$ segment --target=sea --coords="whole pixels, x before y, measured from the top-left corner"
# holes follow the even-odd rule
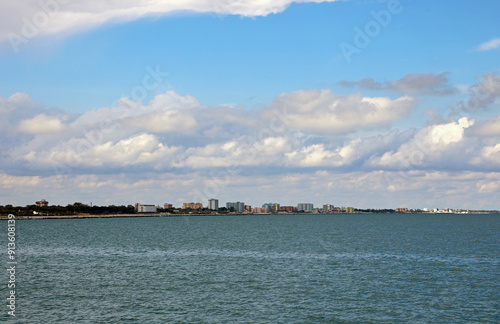
[[[8,314],[8,270],[0,275],[2,300],[0,322],[33,323],[500,323],[500,214],[353,214],[307,215],[271,215],[215,216],[16,220],[16,258],[15,317]],[[7,222],[0,222],[2,227],[3,265],[7,260]]]

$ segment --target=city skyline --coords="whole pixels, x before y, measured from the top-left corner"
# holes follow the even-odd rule
[[[0,4],[0,204],[27,205],[46,197],[53,205],[64,205],[81,200],[99,205],[124,204],[155,201],[164,203],[205,202],[216,196],[230,202],[244,201],[251,205],[272,200],[288,205],[305,202],[362,208],[423,208],[500,209],[500,40],[499,1],[488,0],[480,3],[462,0],[449,3],[426,1],[253,1],[165,1],[103,4],[98,8],[87,0],[76,3],[60,0],[26,1],[24,5]]]
[[[334,204],[326,203],[319,204],[318,207],[314,207],[314,203],[310,203],[304,202],[288,204],[282,204],[278,202],[270,203],[271,202],[258,203],[255,205],[249,205],[242,201],[232,202],[226,202],[225,207],[219,207],[219,199],[215,198],[209,198],[206,206],[201,202],[182,202],[182,206],[175,206],[171,203],[165,202],[162,208],[160,203],[144,202],[136,202],[133,206],[132,204],[122,205],[123,207],[132,206],[136,212],[156,213],[158,209],[172,209],[183,210],[190,209],[194,210],[199,209],[216,211],[220,211],[221,209],[232,210],[237,213],[274,213],[291,212],[293,213],[300,212],[310,213],[320,211],[323,213],[335,213],[347,211],[348,213],[352,213],[356,210],[387,211],[391,210],[397,213],[418,212],[443,213],[464,212],[469,210],[494,212],[498,213],[498,210],[465,209],[453,207],[421,207],[423,206],[413,208],[403,207],[386,206],[382,208],[370,208],[372,207],[361,208],[354,206],[335,206]],[[40,207],[49,207],[49,201],[43,199],[35,202],[35,206]],[[93,207],[93,203],[75,202],[74,205]],[[25,206],[28,207],[32,206],[32,203]],[[5,206],[12,206],[12,204],[8,204]],[[109,206],[116,206],[114,203]],[[107,207],[105,206],[95,206],[98,207]]]

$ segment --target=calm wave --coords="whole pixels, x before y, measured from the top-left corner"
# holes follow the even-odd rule
[[[444,323],[500,322],[500,287],[499,280],[500,258],[499,239],[500,217],[495,215],[280,215],[265,216],[85,219],[18,221],[17,228],[19,257],[16,320],[25,323],[55,322],[127,322],[168,323],[172,322],[227,323]],[[0,320],[7,319],[6,306]],[[5,272],[1,279],[7,283]]]

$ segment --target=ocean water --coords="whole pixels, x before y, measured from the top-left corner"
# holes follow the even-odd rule
[[[24,323],[105,323],[109,322],[140,323],[453,323],[500,323],[500,215],[383,215],[302,215],[190,217],[38,220],[17,221],[16,320],[7,315],[7,275],[5,271],[0,278],[4,303],[0,320]],[[0,222],[2,228],[2,245],[7,247],[7,222]]]

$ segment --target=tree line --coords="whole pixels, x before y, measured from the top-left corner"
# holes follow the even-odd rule
[[[114,214],[131,214],[135,213],[134,206],[130,205],[125,206],[123,205],[118,206],[114,205],[106,206],[91,206],[78,202],[65,206],[54,205],[50,206],[44,206],[42,207],[34,205],[20,206],[6,205],[4,206],[0,205],[0,214],[30,215],[42,214],[43,215],[64,215],[87,214],[97,215]]]

